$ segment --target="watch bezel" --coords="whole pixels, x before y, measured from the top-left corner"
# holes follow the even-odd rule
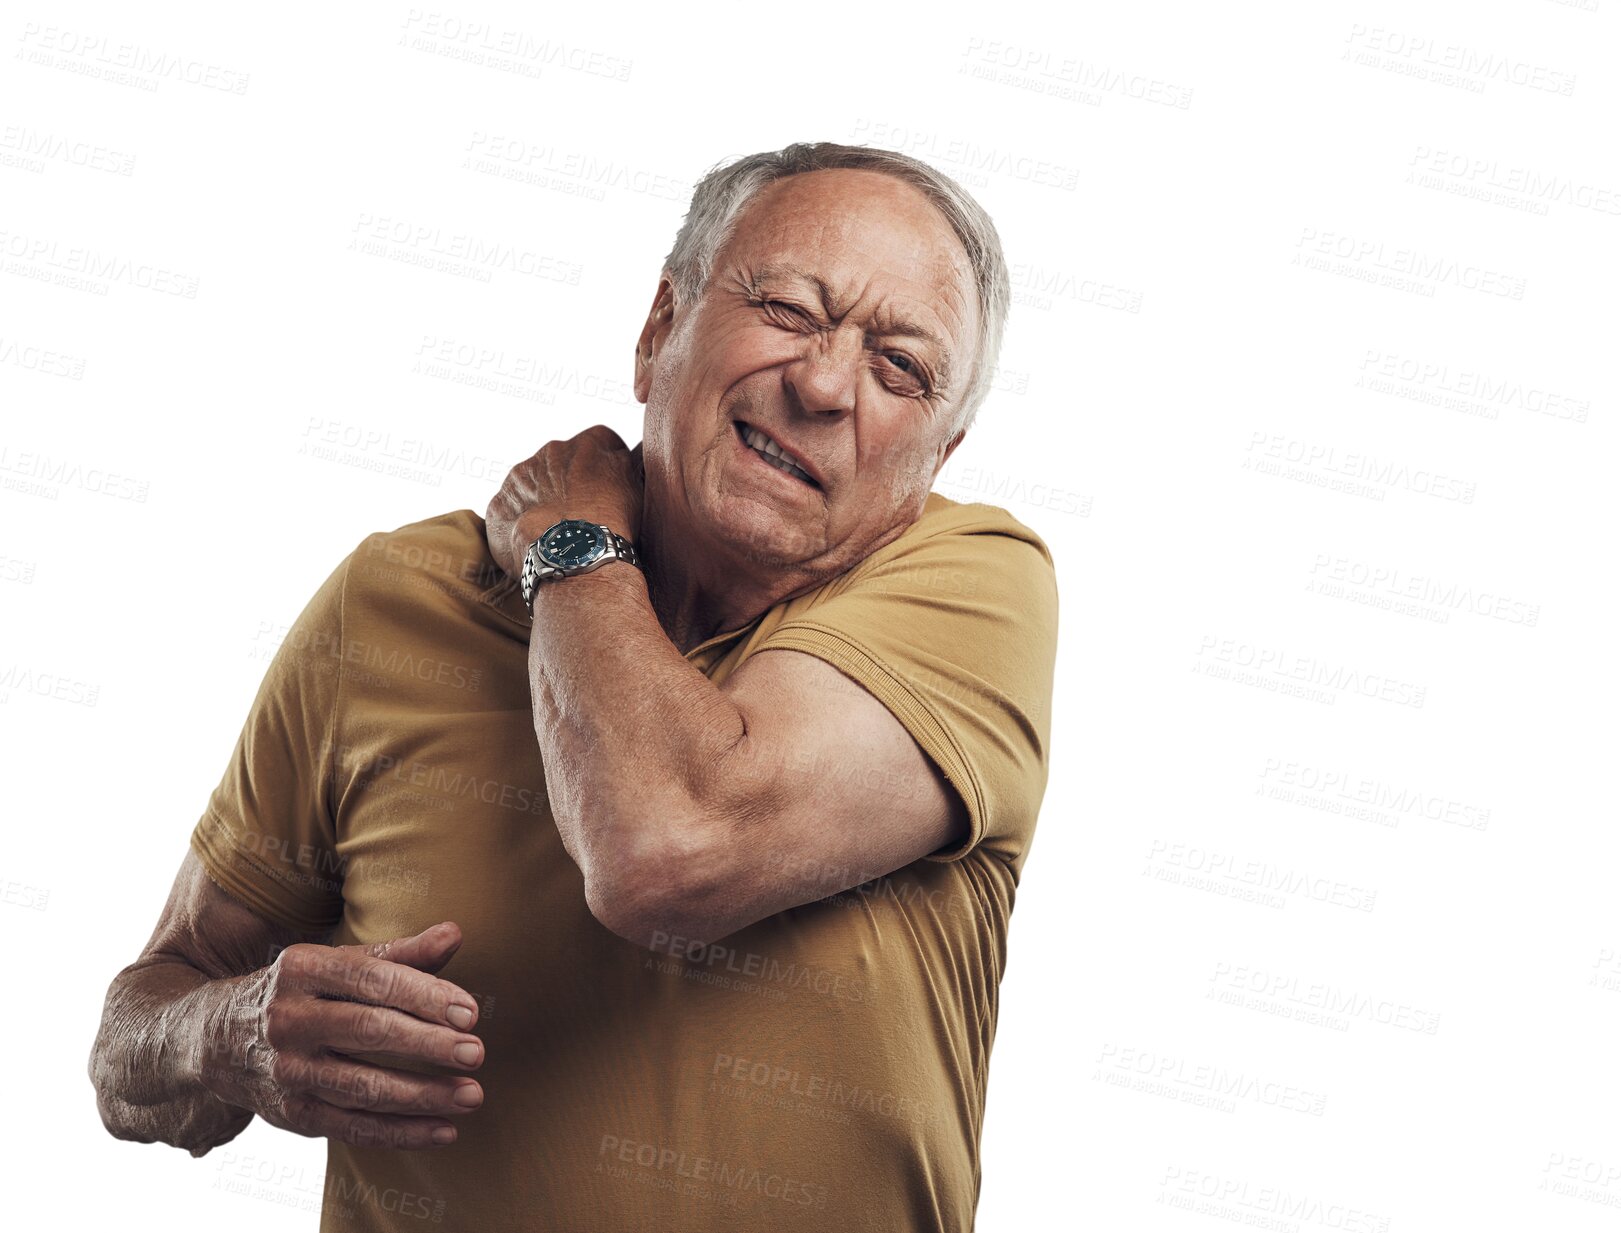
[[[582,519],[564,519],[556,523],[541,537],[537,554],[544,563],[560,570],[571,571],[580,570],[600,560],[607,554],[609,545],[607,533],[601,525]],[[552,551],[553,545],[565,532],[576,528],[589,531],[594,541],[592,553],[583,559],[570,562],[559,559]]]

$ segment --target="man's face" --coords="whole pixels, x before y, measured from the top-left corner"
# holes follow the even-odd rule
[[[968,258],[950,226],[917,189],[881,172],[841,169],[799,174],[768,184],[745,206],[698,302],[676,305],[669,282],[662,279],[637,352],[636,393],[646,404],[643,451],[649,506],[666,522],[660,539],[671,544],[673,529],[693,551],[806,583],[842,572],[905,529],[918,516],[934,478],[962,434],[951,434],[974,357],[979,310]],[[809,481],[773,466],[748,444],[761,432],[810,472]]]

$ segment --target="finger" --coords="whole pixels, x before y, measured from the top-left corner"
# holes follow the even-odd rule
[[[312,947],[308,953],[299,953],[290,963],[291,973],[302,991],[393,1008],[428,1022],[468,1028],[477,1020],[477,1004],[470,994],[453,983],[394,961],[374,958],[351,949]],[[451,1018],[451,1010],[458,1009],[467,1013]]]
[[[435,973],[446,964],[460,948],[463,939],[458,925],[451,921],[442,921],[409,937],[358,946],[362,952],[372,957],[404,964],[425,972]]]
[[[304,1097],[288,1113],[292,1128],[308,1136],[332,1138],[358,1147],[415,1150],[444,1146],[455,1141],[457,1128],[449,1121],[435,1118],[344,1110],[313,1097]]]
[[[334,1054],[311,1056],[279,1053],[273,1068],[273,1078],[287,1088],[311,1094],[336,1107],[378,1113],[442,1116],[467,1114],[482,1105],[484,1091],[476,1079],[447,1076],[426,1076],[360,1062]]]
[[[409,1063],[428,1062],[463,1072],[478,1069],[485,1057],[484,1044],[478,1037],[430,1024],[386,1006],[314,998],[289,1008],[283,1032],[285,1042],[312,1052],[325,1048],[345,1053],[378,1054]],[[286,1045],[274,1042],[279,1049]]]

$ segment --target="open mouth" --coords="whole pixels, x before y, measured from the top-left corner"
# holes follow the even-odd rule
[[[792,456],[783,451],[781,446],[766,434],[758,429],[741,421],[734,421],[734,427],[742,443],[764,462],[813,488],[819,489],[821,485],[804,469],[792,460]]]

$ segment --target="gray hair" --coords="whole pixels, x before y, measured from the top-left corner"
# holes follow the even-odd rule
[[[715,258],[731,236],[742,209],[759,190],[775,180],[810,171],[840,168],[871,170],[888,174],[917,187],[950,223],[967,253],[978,293],[980,325],[973,371],[958,408],[956,429],[967,430],[990,388],[1002,341],[1011,294],[1009,274],[994,224],[981,206],[953,180],[922,161],[896,151],[872,147],[820,142],[791,144],[778,151],[752,154],[712,168],[696,183],[689,209],[664,266],[682,303],[696,302],[706,288]]]

